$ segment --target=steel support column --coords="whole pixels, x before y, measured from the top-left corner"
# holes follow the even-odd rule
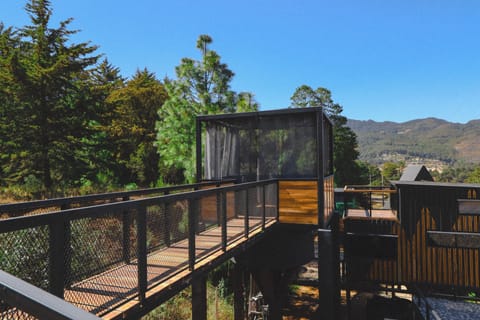
[[[340,299],[339,249],[338,240],[338,213],[335,212],[332,217],[331,222],[331,230],[323,229],[318,229],[318,263],[319,285],[319,304],[321,319],[324,320],[334,320],[339,317]]]
[[[191,299],[192,307],[192,320],[207,320],[207,297],[206,276],[200,275],[192,280],[192,301]]]
[[[233,276],[234,310],[234,320],[245,320],[245,309],[244,311],[245,303],[245,289],[244,284],[245,270],[238,263],[234,263]]]

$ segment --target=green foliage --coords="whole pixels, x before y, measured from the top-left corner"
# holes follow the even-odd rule
[[[236,112],[249,112],[258,111],[260,106],[258,102],[255,99],[253,94],[249,92],[240,92],[237,97],[236,106]]]
[[[156,79],[154,74],[145,69],[141,71],[139,69],[131,80],[127,82],[125,86],[114,89],[110,94],[106,101],[112,114],[110,119],[104,124],[103,129],[107,134],[110,145],[110,151],[113,156],[115,172],[121,184],[133,182],[145,187],[155,183],[158,179],[158,166],[159,158],[154,143],[156,136],[155,125],[158,119],[157,112],[167,99],[167,93],[162,83]]]
[[[470,163],[457,162],[452,165],[444,168],[441,172],[435,170],[431,172],[434,181],[440,182],[463,183],[467,182],[470,183],[479,183],[478,176],[478,166]]]
[[[360,169],[355,162],[359,155],[357,148],[358,147],[356,135],[350,128],[346,126],[347,121],[346,117],[342,116],[343,107],[337,103],[334,102],[328,89],[320,87],[315,90],[305,84],[296,89],[291,98],[291,107],[297,108],[316,107],[322,107],[325,113],[329,116],[333,123],[334,147],[334,161],[335,183],[338,187],[348,184],[353,184],[357,181],[357,177]]]
[[[405,163],[403,162],[396,163],[392,162],[386,162],[385,164],[384,162],[382,169],[382,173],[385,179],[389,181],[392,181],[399,180],[405,167]]]
[[[225,288],[226,278],[221,278],[216,285],[210,281],[207,282],[207,319],[229,320],[234,318],[233,309],[233,294],[225,294]],[[187,320],[192,318],[191,309],[191,287],[187,288],[142,318],[144,320]]]
[[[230,89],[230,83],[233,78],[234,74],[225,63],[221,63],[221,57],[208,46],[213,42],[209,35],[200,35],[197,41],[197,48],[201,53],[201,60],[196,60],[189,58],[182,58],[180,65],[175,68],[177,79],[164,81],[168,95],[168,99],[158,113],[160,120],[156,124],[157,134],[156,145],[160,154],[161,165],[166,176],[178,177],[178,173],[183,173],[185,180],[193,183],[195,174],[195,116],[203,114],[214,114],[241,111],[253,111],[258,109],[258,104],[251,93],[242,93],[238,95]]]
[[[98,56],[92,55],[96,48],[87,43],[72,44],[70,37],[77,32],[67,29],[72,19],[59,22],[59,27],[53,28],[49,27],[52,11],[50,2],[45,0],[30,0],[25,7],[31,19],[31,25],[15,30],[11,28],[2,30],[0,43],[2,54],[0,60],[0,73],[1,129],[5,141],[0,146],[2,174],[8,183],[21,183],[26,177],[33,176],[42,182],[44,193],[50,193],[65,180],[76,180],[80,178],[83,170],[89,165],[81,139],[88,135],[90,110],[88,102],[89,90],[84,81],[89,75],[88,68],[96,63]]]
[[[466,182],[471,183],[475,183],[480,184],[480,167],[476,167],[469,175],[467,179],[466,178]]]

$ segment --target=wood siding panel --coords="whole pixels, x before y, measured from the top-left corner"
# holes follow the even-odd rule
[[[317,193],[317,181],[279,181],[279,219],[280,223],[305,224],[318,224]]]

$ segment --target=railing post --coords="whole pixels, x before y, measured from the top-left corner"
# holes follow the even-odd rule
[[[196,248],[195,241],[196,233],[195,235],[196,230],[196,226],[195,205],[196,201],[194,199],[190,199],[189,201],[188,199],[188,229],[189,237],[188,235],[189,259],[189,268],[192,272],[194,269],[196,257]]]
[[[164,239],[165,246],[170,247],[171,243],[170,234],[170,218],[168,213],[169,203],[163,203],[164,219]],[[164,195],[168,195],[169,193],[167,190],[164,194]]]
[[[67,255],[66,250],[71,250],[71,225],[69,221],[65,221],[64,226],[64,232],[65,236],[64,241],[64,256],[65,280],[64,285],[65,287],[69,287],[73,281],[72,276],[72,262],[71,264],[72,257],[72,253],[68,254]],[[62,210],[66,210],[70,209],[70,204],[62,204],[61,209]]]
[[[265,185],[266,184],[262,185],[262,220],[262,230],[266,229],[265,228],[266,212],[266,200]]]
[[[250,208],[249,199],[249,188],[246,188],[246,194],[245,198],[246,208],[245,214],[244,221],[245,237],[248,238],[249,232],[249,206]]]
[[[137,264],[138,272],[138,286],[140,303],[143,304],[145,300],[145,296],[147,289],[147,239],[146,216],[146,207],[139,207],[137,210],[137,255],[138,266]]]
[[[221,226],[222,210],[223,209],[222,205],[223,197],[222,199],[222,194],[221,192],[217,192],[216,195],[216,202],[217,206],[216,206],[217,224],[219,226]]]
[[[276,218],[277,222],[279,220],[280,208],[280,185],[278,178],[275,183],[276,187]]]
[[[373,206],[372,199],[372,191],[370,191],[369,194],[369,217],[372,217],[372,210]]]
[[[49,227],[49,289],[51,293],[63,299],[64,297],[64,289],[66,282],[66,276],[65,259],[66,239],[69,237],[66,226],[70,222],[65,220],[64,216],[60,214],[61,215],[56,216]]]
[[[122,224],[123,246],[123,259],[125,263],[129,264],[130,262],[130,234],[131,220],[131,216],[129,210],[124,210],[122,213]],[[122,198],[122,201],[128,201],[130,196],[126,196]]]
[[[226,252],[227,242],[227,199],[226,194],[225,192],[221,192],[220,196],[221,200],[221,234],[222,250]]]

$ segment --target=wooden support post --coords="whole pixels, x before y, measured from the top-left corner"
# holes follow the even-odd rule
[[[192,280],[192,296],[191,300],[192,306],[192,320],[207,320],[207,297],[206,278],[204,275],[200,275]]]
[[[233,280],[234,302],[234,320],[245,320],[245,312],[244,308],[245,304],[245,297],[244,276],[245,272],[243,268],[239,264],[235,262],[233,272]]]

